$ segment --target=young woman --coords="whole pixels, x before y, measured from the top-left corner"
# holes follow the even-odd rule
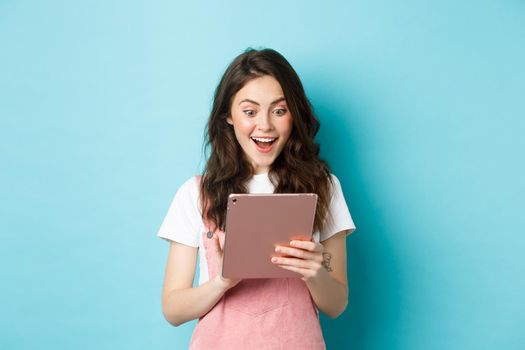
[[[325,345],[319,323],[318,310],[332,317],[337,317],[346,309],[348,298],[345,237],[355,229],[338,180],[329,170],[328,165],[319,158],[319,145],[313,141],[320,125],[305,94],[301,81],[288,61],[273,49],[247,49],[228,66],[216,90],[207,128],[210,153],[203,175],[190,178],[179,188],[157,235],[169,241],[170,245],[162,296],[162,310],[167,321],[176,326],[194,319],[199,319],[190,343],[190,349],[324,349]],[[221,274],[222,256],[227,199],[230,193],[317,193],[318,201],[312,241],[290,241],[290,247],[277,246],[275,250],[287,256],[270,259],[278,267],[299,273],[303,278],[247,279],[242,280],[223,278]],[[199,286],[192,286],[199,258]]]

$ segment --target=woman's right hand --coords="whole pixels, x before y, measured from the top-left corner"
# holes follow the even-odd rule
[[[223,260],[223,250],[220,245],[219,237],[218,237],[217,233],[214,233],[212,239],[212,248],[216,251],[217,261],[218,267],[217,265],[218,270],[216,277],[215,275],[215,280],[225,291],[237,285],[242,279],[236,279],[226,278],[222,276]]]

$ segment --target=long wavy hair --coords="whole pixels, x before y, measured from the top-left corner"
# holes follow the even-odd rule
[[[211,113],[207,124],[204,148],[209,155],[201,181],[200,190],[202,217],[215,227],[224,230],[228,196],[232,193],[247,193],[247,180],[253,176],[254,170],[237,140],[232,125],[228,124],[226,119],[230,116],[231,108],[235,94],[251,79],[267,75],[274,77],[281,85],[293,122],[291,134],[283,149],[270,168],[269,177],[275,188],[274,193],[315,193],[319,196],[314,223],[314,229],[322,231],[328,211],[332,181],[328,164],[319,157],[320,146],[313,140],[321,125],[313,112],[313,108],[306,95],[299,77],[288,61],[279,52],[268,48],[260,50],[248,48],[231,62],[222,77],[215,91]]]

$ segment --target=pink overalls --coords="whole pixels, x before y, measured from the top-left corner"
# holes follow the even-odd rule
[[[316,306],[313,301],[305,282],[299,278],[275,278],[273,279],[245,279],[229,290],[210,311],[199,319],[191,339],[190,348],[198,350],[245,349],[253,350],[264,349],[292,349],[310,350],[326,349],[320,325]],[[214,278],[218,272],[216,252],[210,247],[212,242],[207,236],[210,226],[205,221],[206,232],[202,232],[206,258],[210,279]],[[224,241],[224,232],[217,230],[222,248]]]

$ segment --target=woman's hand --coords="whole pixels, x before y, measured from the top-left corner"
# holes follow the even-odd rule
[[[284,269],[300,273],[304,281],[314,280],[321,274],[327,272],[323,265],[323,255],[324,247],[321,243],[310,241],[292,240],[289,247],[279,245],[275,247],[275,252],[287,255],[282,257],[272,257],[271,262]]]
[[[222,276],[223,260],[223,250],[220,245],[219,237],[218,237],[217,233],[214,233],[212,239],[212,249],[214,249],[217,258],[217,262],[218,266],[217,275],[215,276],[215,280],[225,291],[237,285],[242,279],[235,279],[225,278]]]

